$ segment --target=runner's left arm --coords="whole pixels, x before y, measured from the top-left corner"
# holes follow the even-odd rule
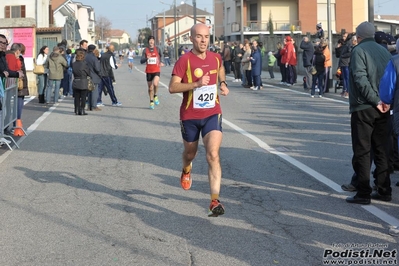
[[[226,78],[225,69],[223,65],[221,65],[219,69],[218,77],[220,82],[224,81],[224,83],[221,83],[219,86],[220,92],[221,90],[221,95],[226,96],[229,92],[229,90],[226,84]]]

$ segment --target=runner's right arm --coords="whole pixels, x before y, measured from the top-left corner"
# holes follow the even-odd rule
[[[147,62],[146,49],[143,49],[142,55],[140,61],[141,64],[143,64]]]

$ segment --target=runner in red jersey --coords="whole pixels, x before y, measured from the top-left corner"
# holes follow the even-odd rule
[[[148,90],[150,101],[150,109],[154,109],[155,105],[159,105],[159,101],[157,93],[158,91],[158,87],[160,75],[160,67],[165,65],[161,61],[162,56],[159,48],[155,46],[155,40],[154,36],[149,36],[148,39],[149,46],[144,49],[142,55],[140,62],[142,64],[146,63],[146,78],[148,86]]]
[[[183,93],[183,101],[180,109],[181,131],[184,145],[183,158],[183,168],[181,176],[181,186],[186,190],[190,189],[192,182],[191,176],[192,162],[197,154],[199,135],[201,134],[206,151],[206,156],[209,168],[208,175],[210,187],[211,201],[208,216],[216,216],[224,214],[224,208],[219,199],[222,172],[220,162],[219,151],[222,140],[222,115],[218,93],[219,88],[220,94],[226,96],[229,92],[225,79],[225,72],[220,55],[207,51],[210,36],[208,27],[204,24],[195,24],[191,29],[191,34],[190,39],[193,44],[193,49],[189,52],[183,55],[176,63],[173,70],[169,88],[169,93]]]

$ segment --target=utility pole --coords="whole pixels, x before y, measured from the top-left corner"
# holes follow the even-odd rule
[[[331,10],[331,0],[327,0],[327,20],[328,26],[327,24],[328,30],[328,44],[330,52],[330,58],[333,58],[332,53],[332,33]],[[329,77],[328,78],[328,82],[326,88],[326,90],[328,90],[333,87],[332,73],[332,69],[330,68],[328,73]]]
[[[194,22],[194,26],[197,22],[197,15],[196,4],[196,0],[193,0],[193,10]]]
[[[241,10],[241,18],[240,33],[241,33],[240,40],[242,44],[244,41],[244,10],[243,6],[244,2],[245,1],[241,0],[240,4]]]
[[[163,25],[161,33],[162,34],[161,38],[162,42],[162,49],[164,49],[165,45],[165,35],[166,31],[165,30],[165,10],[164,8],[163,17]]]
[[[368,12],[369,10],[368,15],[368,20],[369,22],[374,24],[374,0],[368,0],[368,5],[369,7]]]
[[[176,26],[177,26],[176,23],[177,11],[176,4],[176,0],[174,0],[174,38],[175,54],[175,61],[177,61],[178,55],[177,38],[176,33],[177,35]]]

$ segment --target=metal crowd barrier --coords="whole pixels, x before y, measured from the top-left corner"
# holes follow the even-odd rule
[[[0,111],[0,141],[7,145],[10,150],[13,150],[8,140],[6,139],[10,139],[13,144],[18,148],[19,148],[16,142],[12,136],[7,134],[5,131],[7,129],[13,128],[13,124],[17,119],[17,113],[18,103],[17,105],[18,97],[17,78],[6,78],[1,81],[3,86],[2,91],[0,94],[0,100],[2,108]]]

